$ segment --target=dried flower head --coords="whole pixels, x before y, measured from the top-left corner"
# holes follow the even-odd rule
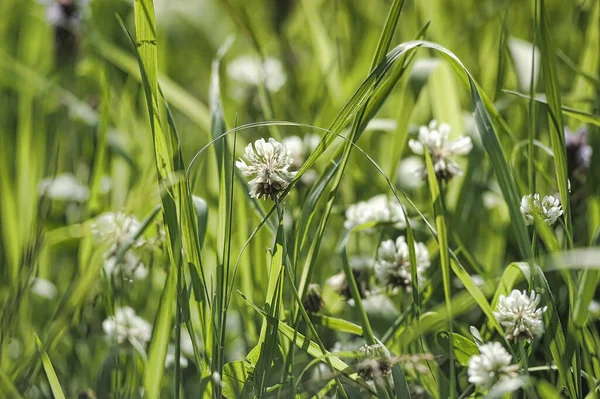
[[[431,156],[436,175],[439,180],[449,180],[454,176],[461,175],[462,171],[459,166],[450,159],[451,156],[467,155],[472,149],[472,142],[470,137],[466,136],[461,136],[456,140],[450,143],[448,140],[451,128],[450,125],[443,123],[439,125],[436,120],[432,120],[428,126],[421,126],[419,129],[418,140],[413,139],[409,140],[409,146],[415,154],[423,155],[426,149]],[[424,167],[415,172],[422,178],[426,179],[426,168]]]
[[[306,311],[310,313],[317,313],[323,308],[324,304],[321,294],[320,286],[317,284],[310,284],[305,298],[303,302],[303,305]]]
[[[245,176],[257,176],[249,182],[250,188],[250,196],[253,198],[269,197],[274,198],[286,189],[296,174],[288,170],[292,164],[293,160],[290,155],[290,151],[283,145],[272,138],[267,142],[263,139],[256,140],[254,144],[248,144],[245,150],[245,157],[248,164],[242,159],[236,162],[236,165]]]
[[[565,128],[565,140],[569,175],[572,175],[577,170],[589,168],[592,154],[593,151],[591,146],[587,142],[588,130],[584,127],[578,129],[575,133],[571,132],[568,128]]]
[[[494,314],[499,323],[505,328],[506,338],[516,340],[520,337],[524,337],[527,341],[531,341],[535,337],[541,336],[544,330],[543,319],[543,314],[547,309],[547,307],[537,308],[541,300],[541,296],[533,290],[529,295],[524,291],[513,290],[509,296],[501,295],[498,302],[497,310]]]
[[[393,365],[391,357],[388,350],[382,344],[375,344],[373,345],[366,345],[360,348],[358,355],[357,372],[364,380],[378,379],[386,377],[389,373]]]
[[[373,197],[366,201],[361,201],[348,207],[345,214],[346,220],[344,223],[344,227],[349,230],[361,225],[369,223],[389,223],[394,225],[394,227],[400,229],[406,227],[406,222],[403,211],[403,207],[399,204],[395,198],[389,199],[384,194]]]
[[[511,364],[512,360],[512,356],[508,353],[500,343],[495,342],[491,342],[479,347],[480,355],[475,355],[470,358],[468,365],[468,381],[473,384],[484,389],[489,389],[501,379],[514,377],[518,375],[519,366],[515,364]]]
[[[563,213],[562,207],[559,199],[549,195],[544,197],[541,201],[538,193],[533,195],[527,195],[523,196],[521,201],[520,210],[524,217],[527,225],[533,224],[536,216],[544,220],[545,224],[552,226]]]
[[[109,338],[114,339],[119,343],[122,343],[128,341],[143,347],[147,343],[150,341],[152,333],[152,326],[146,321],[137,315],[133,309],[129,307],[123,307],[116,310],[114,315],[104,320],[102,324],[103,329]]]

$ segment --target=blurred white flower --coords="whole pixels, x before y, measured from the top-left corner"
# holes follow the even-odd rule
[[[462,171],[459,166],[450,159],[451,156],[468,154],[472,148],[472,142],[470,136],[461,136],[456,140],[452,142],[447,141],[451,130],[450,125],[443,123],[438,126],[437,120],[432,120],[428,126],[421,126],[419,129],[418,140],[410,139],[409,146],[415,154],[423,155],[426,148],[431,156],[435,172],[438,179],[443,180],[449,180],[454,176],[461,175]],[[422,179],[426,178],[426,168],[424,167],[416,172]]]
[[[358,356],[357,372],[362,378],[367,380],[372,379],[378,379],[387,376],[392,367],[392,360],[389,351],[381,344],[376,344],[372,345],[365,345],[359,349]]]
[[[315,134],[307,134],[302,137],[296,136],[290,136],[283,139],[282,144],[290,151],[290,155],[293,161],[291,166],[295,169],[299,169],[303,164],[311,153],[316,149],[321,139],[319,135]],[[318,174],[313,169],[308,170],[301,176],[300,181],[309,185],[314,183],[318,179]]]
[[[316,148],[320,142],[321,139],[319,135],[315,134],[307,134],[302,137],[296,136],[290,136],[283,139],[282,144],[290,151],[290,155],[292,159],[292,166],[297,169],[300,168],[306,159]]]
[[[104,331],[110,339],[114,339],[120,344],[127,341],[135,345],[143,346],[150,341],[152,334],[152,326],[146,321],[137,315],[135,311],[129,307],[123,307],[116,310],[114,316],[111,316],[103,321],[102,326]]]
[[[176,350],[175,345],[170,345],[168,346],[167,353],[165,359],[165,368],[169,368],[175,364],[175,355]],[[183,355],[183,352],[180,348],[180,355],[179,362],[181,367],[183,368],[187,368],[189,363],[188,362],[187,358]]]
[[[505,329],[507,339],[512,339],[516,340],[521,336],[530,341],[535,337],[541,336],[544,331],[543,319],[543,314],[548,307],[537,308],[541,300],[541,296],[532,290],[528,297],[526,291],[513,290],[509,296],[501,295],[498,302],[497,309],[494,313],[497,320]]]
[[[131,251],[127,251],[123,256],[119,263],[115,263],[117,259],[117,255],[110,256],[104,263],[104,268],[107,274],[121,277],[128,280],[132,278],[139,280],[146,278],[148,274],[148,270],[139,258]]]
[[[479,275],[475,274],[474,274],[470,276],[474,284],[479,287],[483,286],[485,283],[485,279]],[[462,281],[457,277],[456,276],[453,280],[454,286],[457,288],[464,288],[464,285]]]
[[[346,220],[344,223],[344,227],[349,230],[361,225],[368,223],[390,223],[399,229],[406,227],[406,221],[404,217],[403,208],[395,198],[389,199],[383,194],[373,197],[366,201],[361,201],[348,207],[345,214]]]
[[[501,379],[514,377],[518,375],[519,366],[515,364],[511,364],[512,360],[512,356],[508,353],[500,343],[495,342],[491,342],[479,347],[480,355],[475,355],[471,357],[468,363],[468,381],[473,384],[484,389],[488,389]]]
[[[66,201],[85,202],[89,196],[89,191],[87,187],[78,182],[74,175],[67,173],[56,176],[55,178],[45,178],[41,180],[38,186],[38,191],[40,195],[44,195],[51,199],[56,200]]]
[[[279,91],[286,81],[286,76],[281,63],[277,58],[267,58],[261,62],[260,58],[251,56],[240,56],[234,60],[228,65],[227,70],[228,74],[231,78],[239,83],[249,86],[259,86],[263,80],[265,86],[268,91],[273,92]]]
[[[600,302],[593,300],[589,303],[588,309],[590,316],[592,319],[596,319],[600,318]]]
[[[119,247],[134,239],[136,234],[141,227],[141,224],[135,216],[126,214],[122,212],[107,212],[97,217],[91,225],[92,232],[98,242],[109,243],[112,252]],[[145,244],[145,239],[139,238],[133,242],[133,247],[139,247]]]
[[[563,213],[562,207],[559,199],[549,195],[544,197],[540,203],[540,194],[536,194],[532,195],[527,195],[523,196],[521,201],[520,210],[524,217],[526,225],[532,225],[534,222],[535,216],[542,218],[547,225],[553,225]]]
[[[402,187],[409,189],[414,189],[422,186],[424,182],[421,175],[424,168],[424,162],[419,156],[410,156],[405,158],[399,163],[397,171],[397,183]]]
[[[290,155],[290,151],[283,145],[272,138],[271,137],[267,143],[263,138],[256,140],[254,144],[250,143],[245,150],[245,157],[249,164],[241,159],[236,162],[236,166],[240,169],[244,176],[257,176],[249,182],[250,190],[250,196],[253,198],[269,197],[273,198],[277,196],[286,189],[296,173],[288,170],[293,161]]]
[[[39,296],[48,299],[54,299],[57,293],[57,289],[55,285],[51,282],[45,279],[39,277],[34,279],[31,288],[32,292]]]
[[[412,283],[408,245],[404,236],[399,236],[396,241],[390,240],[383,241],[380,245],[377,255],[377,261],[375,265],[375,271],[377,279],[384,285],[395,291],[400,287],[409,293],[412,289],[411,284]],[[422,283],[425,272],[430,265],[429,253],[425,245],[419,242],[415,242],[415,251],[418,283]]]

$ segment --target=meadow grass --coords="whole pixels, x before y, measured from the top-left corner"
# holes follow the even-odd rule
[[[348,0],[341,1],[141,0],[2,0],[0,24],[0,193],[0,396],[8,398],[192,398],[363,398],[594,398],[600,394],[600,249],[600,140],[600,1],[468,1]]]

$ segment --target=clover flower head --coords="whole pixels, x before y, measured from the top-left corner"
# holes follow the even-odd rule
[[[480,354],[472,356],[468,363],[468,381],[473,384],[484,389],[489,389],[501,379],[516,377],[518,373],[519,366],[515,364],[511,364],[513,358],[500,343],[494,342],[490,342],[479,347]]]
[[[408,245],[404,236],[399,236],[396,241],[390,240],[386,240],[381,243],[377,255],[377,260],[375,264],[375,273],[378,280],[383,284],[394,291],[396,291],[401,288],[410,293],[412,289],[411,285],[412,281],[410,266],[409,251]],[[422,283],[424,279],[424,273],[430,265],[429,253],[426,247],[423,243],[415,243],[415,249],[418,283]]]
[[[529,295],[525,291],[513,290],[509,296],[501,295],[498,302],[497,309],[494,313],[496,319],[505,329],[507,339],[513,339],[516,341],[520,336],[530,342],[535,337],[541,336],[544,331],[543,319],[543,313],[547,310],[546,306],[538,308],[541,298],[533,289]]]
[[[129,307],[123,307],[115,310],[115,315],[108,318],[103,321],[102,326],[104,331],[110,339],[115,339],[120,344],[127,341],[142,346],[150,341],[152,333],[152,326],[146,321],[137,315],[135,311]]]
[[[308,290],[304,300],[303,305],[306,311],[310,313],[317,313],[323,308],[324,304],[323,298],[322,298],[320,286],[317,284],[309,284]]]
[[[40,195],[44,195],[53,200],[80,202],[85,202],[89,196],[89,191],[87,187],[78,182],[74,175],[68,173],[58,175],[54,178],[45,178],[41,180],[38,186],[38,191]]]
[[[462,171],[458,165],[449,158],[453,156],[467,155],[472,150],[472,142],[470,136],[461,136],[457,140],[450,142],[449,137],[451,126],[444,123],[438,125],[437,120],[432,120],[428,126],[420,126],[417,140],[409,139],[409,146],[415,154],[423,155],[427,149],[431,156],[435,172],[438,179],[447,181],[454,176],[461,175]],[[426,178],[426,167],[416,170],[417,175],[424,179]]]
[[[296,173],[288,170],[293,162],[290,152],[285,146],[271,137],[268,142],[261,138],[253,143],[248,144],[245,150],[245,157],[248,164],[242,159],[236,162],[236,165],[245,176],[255,176],[255,178],[249,182],[250,190],[250,196],[253,198],[269,197],[274,198],[286,189],[294,177]]]
[[[382,344],[375,344],[373,345],[366,345],[360,348],[358,352],[358,357],[357,372],[363,379],[367,380],[376,378],[379,379],[387,376],[389,373],[393,365],[389,351]]]
[[[228,75],[234,80],[246,86],[257,87],[264,81],[264,85],[269,92],[275,92],[279,91],[286,81],[286,76],[281,63],[278,59],[269,57],[264,59],[264,61],[257,57],[249,56],[240,56],[231,62],[227,69]]]
[[[395,198],[389,199],[384,194],[373,197],[366,201],[361,201],[348,207],[345,214],[346,220],[344,223],[344,227],[349,230],[353,229],[354,227],[369,223],[391,223],[396,228],[400,229],[406,227],[406,222],[403,211],[403,207],[397,202]]]
[[[133,239],[133,247],[139,247],[145,244],[145,240],[140,238],[134,240],[137,233],[141,227],[141,224],[135,216],[126,214],[122,212],[106,212],[95,219],[91,226],[92,232],[97,242],[108,243],[111,247],[111,252]]]
[[[109,275],[119,276],[127,280],[134,278],[137,280],[141,280],[147,277],[148,273],[148,270],[139,258],[131,251],[127,251],[123,256],[121,260],[117,263],[117,256],[116,254],[109,257],[104,263],[104,270]]]
[[[520,210],[524,217],[526,225],[533,225],[536,216],[542,218],[547,225],[553,225],[563,213],[562,207],[559,199],[549,195],[545,196],[541,201],[539,194],[527,195],[523,196],[521,201]]]

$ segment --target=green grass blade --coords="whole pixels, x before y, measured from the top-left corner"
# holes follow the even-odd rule
[[[42,364],[46,373],[47,378],[54,397],[57,399],[65,399],[65,396],[61,387],[61,386],[50,359],[42,343],[36,334],[36,340],[37,348],[40,354],[42,360]]]
[[[445,303],[448,314],[452,314],[451,293],[451,280],[449,249],[446,231],[445,212],[441,191],[429,152],[426,149],[425,154],[427,173],[427,178],[431,196],[431,201],[433,209],[438,236],[439,255],[442,275]],[[450,334],[448,353],[449,355],[449,367],[450,371],[449,380],[450,385],[448,394],[450,398],[455,398],[455,372],[454,355],[453,330],[452,319],[450,319],[448,325],[448,330]]]
[[[572,238],[572,228],[571,213],[565,139],[564,132],[564,119],[563,121],[560,87],[555,61],[555,50],[552,42],[551,33],[551,29],[544,0],[539,0],[540,10],[540,20],[538,26],[538,35],[540,44],[542,71],[543,69],[546,95],[548,100],[549,112],[550,135],[554,158],[555,171],[563,209],[569,245],[569,249],[573,245]]]

